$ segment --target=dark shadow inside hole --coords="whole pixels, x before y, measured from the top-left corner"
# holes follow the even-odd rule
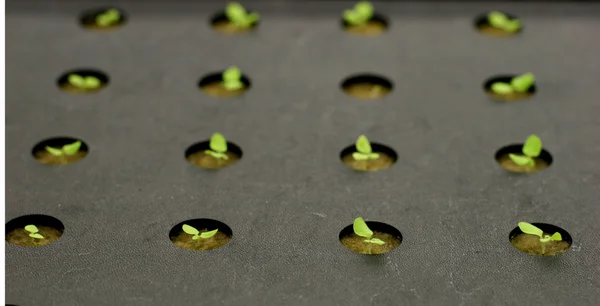
[[[184,221],[179,223],[172,228],[169,233],[169,237],[171,241],[172,241],[184,232],[182,226],[185,224],[189,225],[199,230],[208,229],[209,231],[215,229],[231,238],[233,235],[232,230],[229,226],[222,222],[217,220],[202,218],[197,219],[193,219]]]
[[[192,145],[186,149],[185,154],[185,158],[187,159],[192,155],[199,152],[203,152],[210,149],[210,140],[201,142]],[[227,151],[237,156],[238,160],[242,158],[243,153],[240,147],[234,143],[227,141]]]
[[[393,89],[393,85],[391,81],[386,78],[372,74],[360,74],[346,78],[340,85],[342,89],[346,94],[362,99],[375,99],[380,98],[390,93]]]
[[[123,25],[127,22],[128,18],[127,14],[124,10],[114,7],[104,7],[102,8],[97,8],[84,11],[81,15],[79,19],[81,25],[88,28],[111,28],[118,27]],[[112,9],[116,9],[119,13],[120,17],[116,23],[106,27],[102,27],[96,23],[96,18],[100,15]]]
[[[372,150],[373,153],[382,153],[390,157],[394,163],[396,161],[398,157],[396,152],[391,148],[382,144],[376,143],[370,143]],[[357,145],[353,144],[343,149],[340,153],[340,159],[344,159],[344,157],[346,157],[353,154],[353,153],[357,152],[356,146]]]
[[[23,228],[28,225],[43,226],[50,227],[57,230],[62,233],[64,230],[64,226],[62,222],[55,218],[51,216],[39,214],[34,214],[30,215],[26,215],[18,217],[6,223],[5,228],[5,233],[7,234],[16,229]]]
[[[510,154],[522,154],[522,149],[524,145],[525,144],[514,144],[503,147],[496,152],[494,156],[495,160],[499,162],[502,158],[509,155]],[[553,157],[552,156],[547,150],[543,149],[542,150],[540,154],[537,158],[541,159],[542,160],[549,166],[551,165],[553,161]]]
[[[368,23],[379,24],[383,29],[387,29],[389,27],[389,23],[387,18],[380,14],[376,13],[375,12],[371,18],[372,19],[369,19]],[[353,27],[353,25],[348,22],[342,17],[341,20],[341,24],[342,28],[347,29],[351,27]]]
[[[200,88],[204,88],[205,86],[222,83],[223,79],[223,73],[224,71],[220,72],[217,72],[211,73],[203,77],[199,80],[198,85]],[[244,89],[247,90],[251,87],[251,83],[249,78],[245,75],[243,73],[240,80],[244,85]]]
[[[77,141],[82,141],[79,151],[87,153],[89,152],[89,147],[85,142],[80,139],[69,137],[55,137],[53,138],[47,139],[40,142],[34,146],[31,152],[34,157],[35,157],[37,153],[46,151],[46,146],[59,149],[66,145],[71,144]]]
[[[230,24],[230,21],[225,12],[226,11],[221,11],[212,16],[211,20],[210,18],[210,23],[212,27],[217,28],[220,26],[226,25]],[[260,22],[260,19],[251,24],[249,29],[254,29],[259,26]],[[247,11],[248,14],[252,13],[256,13],[254,11],[248,10]]]
[[[401,243],[403,238],[400,231],[394,227],[388,224],[380,222],[374,221],[365,221],[365,222],[371,231],[376,232],[385,233],[389,234],[397,239]],[[340,232],[338,237],[340,241],[344,238],[353,234],[354,234],[353,223],[347,226]]]
[[[63,88],[71,86],[68,79],[71,74],[75,74],[84,77],[94,77],[98,79],[101,83],[100,88],[108,85],[109,81],[108,76],[104,73],[98,70],[94,69],[89,69],[86,68],[82,69],[76,69],[68,71],[63,74],[58,78],[57,83],[59,87]]]
[[[543,231],[544,233],[552,235],[556,232],[560,233],[562,237],[562,240],[566,242],[571,246],[572,244],[572,238],[568,232],[560,227],[549,224],[543,223],[530,223],[533,225],[537,227]],[[514,238],[523,233],[519,227],[518,226],[512,230],[509,235],[509,241],[512,241]]]

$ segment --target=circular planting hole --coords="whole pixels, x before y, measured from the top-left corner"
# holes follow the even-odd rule
[[[89,148],[86,143],[81,140],[69,137],[54,137],[56,138],[47,139],[40,142],[33,147],[32,152],[33,157],[40,163],[51,165],[63,165],[76,162],[86,157],[89,151]]]
[[[99,70],[91,69],[75,69],[67,72],[60,76],[57,82],[58,85],[61,90],[72,93],[93,93],[99,91],[108,85],[109,79],[107,75]]]
[[[355,144],[349,146],[343,149],[340,154],[341,161],[347,166],[355,170],[362,171],[377,171],[389,168],[397,161],[397,153],[391,148],[381,144],[375,143],[370,143],[362,134],[357,140]],[[363,148],[362,152],[369,152],[367,153],[361,153],[360,147],[367,146],[371,149],[365,150]],[[366,140],[366,144],[360,144]]]
[[[215,30],[225,34],[236,34],[249,32],[257,28],[259,24],[260,17],[258,13],[250,10],[247,10],[238,3],[228,3],[226,10],[217,13],[211,18],[210,23]]]
[[[389,80],[383,77],[370,74],[360,74],[362,75],[351,76],[342,82],[341,87],[343,91],[350,95],[360,99],[377,99],[387,95],[391,92],[393,85]]]
[[[501,167],[511,172],[520,173],[531,173],[546,169],[552,164],[553,158],[549,152],[542,148],[540,155],[533,158],[534,162],[534,166],[526,165],[520,165],[516,163],[510,158],[510,154],[514,154],[516,155],[523,156],[523,148],[524,144],[514,144],[503,147],[496,152],[495,157],[496,160]]]
[[[227,156],[226,158],[218,158],[210,154],[211,146],[211,140],[201,142],[191,145],[185,152],[186,160],[196,166],[208,169],[218,169],[227,167],[239,161],[242,157],[242,151],[240,147],[231,142],[227,141],[227,151],[223,154]]]
[[[23,246],[43,246],[58,240],[62,235],[64,231],[64,226],[61,221],[53,217],[45,215],[27,215],[16,218],[10,221],[5,225],[6,235],[6,241],[14,245]]]
[[[402,241],[402,236],[399,230],[392,226],[384,223],[373,221],[365,221],[366,224],[373,233],[372,238],[376,238],[381,240],[385,243],[381,245],[364,242],[365,237],[358,236],[354,231],[353,224],[349,225],[342,230],[339,235],[339,239],[342,245],[348,249],[357,253],[374,255],[387,253],[398,247]]]
[[[118,28],[122,26],[126,23],[127,19],[126,13],[122,10],[117,8],[109,7],[103,7],[105,8],[100,8],[88,10],[83,12],[79,20],[81,25],[85,28],[92,30],[112,30]]]
[[[521,21],[515,16],[507,13],[496,11],[492,11],[480,15],[475,20],[475,28],[480,32],[486,35],[496,37],[507,37],[516,35],[522,32],[523,27]]]
[[[379,14],[374,13],[372,17],[364,23],[357,24],[353,24],[342,18],[341,24],[343,29],[348,32],[353,34],[365,36],[376,36],[381,34],[385,32],[388,28],[389,23],[385,17]]]
[[[492,77],[484,82],[483,87],[486,93],[495,100],[506,101],[508,102],[526,99],[532,96],[536,93],[535,77],[530,72],[522,75],[503,75]]]
[[[562,241],[547,241],[542,247],[542,244],[539,237],[535,235],[523,233],[518,226],[509,233],[509,240],[512,246],[521,251],[530,255],[545,256],[551,256],[561,254],[568,250],[572,243],[572,238],[568,232],[561,228],[550,224],[540,223],[530,223],[543,231],[544,235],[552,235],[557,232],[562,236]]]
[[[178,247],[190,250],[198,251],[201,250],[212,250],[223,246],[229,242],[232,238],[232,232],[231,228],[222,222],[211,219],[192,219],[180,223],[173,227],[169,234],[170,240]]]
[[[198,84],[202,91],[211,96],[216,97],[232,97],[241,95],[249,89],[251,85],[249,78],[245,75],[236,67],[231,67],[221,72],[217,72],[209,74],[201,78]]]

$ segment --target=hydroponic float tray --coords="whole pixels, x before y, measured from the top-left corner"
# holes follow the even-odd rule
[[[374,2],[375,10],[387,18],[388,28],[381,36],[365,37],[343,31],[341,16],[354,2],[244,1],[243,6],[261,15],[257,28],[242,35],[226,35],[212,29],[208,21],[226,6],[224,2],[176,1],[6,1],[6,223],[22,216],[40,214],[55,217],[64,228],[60,239],[41,247],[24,247],[6,243],[6,302],[22,306],[73,305],[599,305],[600,301],[600,162],[600,108],[599,63],[600,6],[590,3],[454,3],[432,2],[412,3]],[[400,231],[403,242],[389,253],[373,256],[357,254],[341,246],[339,234],[358,217],[387,224]],[[512,247],[508,237],[519,221],[549,223],[567,231],[573,242],[565,253],[551,257],[531,256]],[[500,167],[494,157],[499,148],[523,142],[529,134],[539,135],[553,160],[549,167],[533,174],[513,174]],[[232,235],[228,244],[210,251],[190,251],[175,246],[170,239],[172,229],[190,219],[217,219],[222,233]],[[217,131],[243,152],[240,160],[226,168],[211,171],[194,166],[184,158],[191,145],[207,140]],[[339,155],[363,133],[374,143],[393,149],[396,162],[385,170],[364,173],[347,168]],[[535,94],[515,102],[497,102],[482,87],[489,77],[527,73],[536,74]],[[43,140],[64,136],[85,142],[80,161],[53,167],[34,160],[32,149]],[[227,98],[216,98],[199,89],[200,78],[236,65],[250,82],[243,94]],[[364,72],[382,76],[394,86],[380,99],[364,100],[345,94],[339,85],[347,78]],[[502,38],[483,35],[474,28],[475,18],[491,10],[500,10],[523,20],[522,33]],[[96,69],[107,76],[105,86],[90,95],[61,91],[58,78],[75,69]],[[125,25],[108,32],[82,28],[78,19],[86,10],[114,6],[124,11]]]

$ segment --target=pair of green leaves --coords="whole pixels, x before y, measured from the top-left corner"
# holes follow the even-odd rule
[[[361,1],[355,5],[353,9],[349,9],[344,11],[343,16],[344,20],[350,24],[357,26],[366,24],[372,17],[374,13],[374,9],[371,3],[365,1]]]
[[[530,135],[527,139],[525,143],[522,148],[522,153],[525,155],[509,154],[509,158],[516,164],[522,166],[526,166],[535,167],[535,157],[537,157],[541,154],[542,148],[542,144],[541,140],[538,136],[534,135]]]
[[[44,236],[40,234],[39,233],[39,229],[34,225],[28,225],[24,228],[28,233],[29,231],[29,237],[37,239],[44,239]]]
[[[182,228],[184,232],[190,235],[193,235],[192,239],[194,240],[203,239],[207,239],[213,237],[218,231],[218,229],[217,229],[207,232],[200,233],[197,229],[189,225],[185,224],[182,227]]]
[[[546,243],[550,241],[562,241],[562,237],[560,233],[556,232],[552,235],[544,235],[543,231],[537,227],[529,223],[524,222],[520,222],[519,221],[518,226],[522,232],[527,234],[534,235],[539,237],[541,243]]]
[[[244,85],[242,81],[241,82],[242,74],[241,72],[237,67],[233,66],[224,71],[222,75],[223,85],[227,90],[231,91],[240,89],[244,87]]]
[[[68,156],[76,154],[79,150],[82,144],[81,140],[76,142],[69,144],[65,145],[60,149],[55,148],[48,146],[45,147],[45,150],[54,156],[62,156],[66,155]]]
[[[109,9],[109,10],[103,13],[98,15],[95,20],[98,25],[104,27],[116,23],[121,19],[120,14],[118,10],[114,9]]]
[[[528,89],[533,85],[535,81],[535,76],[531,73],[525,73],[525,74],[512,78],[510,84],[499,82],[493,83],[491,87],[492,92],[502,95],[511,94],[515,92],[522,93],[527,92]]]
[[[76,74],[71,74],[68,78],[68,83],[78,88],[87,89],[93,89],[97,88],[101,85],[101,81],[98,78],[91,76],[84,77]]]
[[[371,231],[362,217],[358,217],[360,218],[356,218],[353,224],[353,229],[355,234],[361,237],[368,238],[363,241],[365,242],[380,245],[382,245],[386,243],[380,239],[376,238],[372,238],[373,234],[373,232]]]
[[[260,17],[258,13],[248,13],[244,7],[238,3],[229,3],[226,8],[225,13],[230,22],[239,27],[246,28],[251,27],[254,23],[258,21]]]
[[[223,135],[219,133],[214,133],[211,138],[209,144],[210,150],[205,150],[205,154],[209,155],[217,159],[222,159],[227,160],[230,158],[225,154],[227,151],[227,142]]]
[[[371,145],[366,136],[362,135],[360,135],[357,140],[355,144],[357,151],[352,154],[353,158],[358,161],[363,160],[369,160],[369,159],[373,160],[379,158],[379,154],[378,153],[374,153],[373,154]]]
[[[501,29],[505,31],[510,33],[514,33],[518,31],[521,27],[521,21],[517,19],[511,19],[505,14],[497,11],[493,11],[488,14],[488,20],[489,24],[495,28]]]

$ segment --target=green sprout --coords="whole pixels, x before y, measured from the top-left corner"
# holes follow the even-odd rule
[[[212,136],[209,144],[210,150],[205,150],[205,154],[209,155],[219,160],[223,159],[228,161],[229,157],[225,154],[227,151],[227,142],[223,135],[219,133],[214,133]]]
[[[104,27],[117,23],[120,19],[121,17],[119,11],[115,9],[110,9],[98,15],[95,20],[97,24]]]
[[[371,231],[362,217],[357,217],[359,218],[356,218],[353,224],[353,229],[355,234],[361,237],[368,238],[363,240],[364,242],[368,243],[368,254],[371,254],[371,248],[372,244],[381,245],[385,244],[386,243],[382,240],[377,238],[372,238],[373,234],[373,232]]]
[[[68,83],[78,88],[85,89],[94,89],[98,88],[101,84],[100,80],[98,78],[91,76],[84,77],[76,74],[71,74],[68,78]]]
[[[31,237],[35,244],[35,239],[45,239],[45,237],[39,233],[39,229],[34,225],[28,225],[24,228],[28,233],[29,231],[29,237]]]
[[[366,136],[362,135],[360,135],[357,140],[355,144],[357,151],[352,154],[352,156],[355,160],[359,161],[366,160],[373,160],[379,158],[379,154],[377,153],[373,153],[372,150],[371,145]]]
[[[522,93],[526,92],[533,85],[535,81],[535,76],[531,73],[525,73],[525,74],[512,78],[510,84],[505,83],[501,82],[496,82],[492,84],[491,88],[492,92],[497,94],[504,95],[511,94],[515,92]]]
[[[241,81],[242,75],[241,71],[237,68],[238,67],[233,66],[224,71],[222,75],[222,77],[223,83],[222,83],[226,90],[231,91],[237,90],[243,88],[245,84]]]
[[[188,234],[193,235],[192,240],[207,239],[213,237],[218,231],[218,229],[217,229],[210,231],[201,233],[195,228],[189,225],[185,224],[182,227],[183,231]]]
[[[70,144],[65,145],[61,148],[60,149],[47,146],[46,145],[45,150],[54,156],[60,157],[63,156],[68,156],[76,154],[79,150],[83,142],[79,141],[75,142]]]
[[[354,9],[349,9],[344,11],[343,16],[344,20],[350,24],[356,26],[360,26],[364,25],[373,17],[374,13],[374,9],[371,3],[367,1],[360,1],[352,8]]]
[[[236,26],[243,28],[248,28],[252,26],[256,22],[259,20],[259,14],[255,13],[248,13],[244,7],[238,3],[233,2],[228,4],[226,8],[225,14],[231,23],[232,23]]]
[[[534,135],[530,135],[527,139],[525,143],[522,148],[523,155],[509,154],[509,158],[516,164],[520,166],[524,166],[535,167],[535,158],[541,154],[542,148],[542,144],[541,140],[538,136]]]
[[[521,21],[517,19],[511,19],[505,14],[497,11],[493,11],[488,14],[487,18],[488,22],[492,27],[500,29],[510,33],[514,33],[518,31],[521,27]]]
[[[556,232],[552,235],[545,235],[543,231],[537,227],[529,223],[523,222],[518,222],[518,226],[522,232],[526,234],[538,236],[540,239],[541,246],[541,250],[542,256],[545,252],[545,244],[551,241],[562,241],[562,237],[560,233]]]

